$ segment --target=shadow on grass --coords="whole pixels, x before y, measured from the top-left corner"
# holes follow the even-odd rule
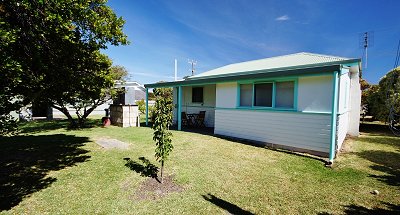
[[[274,145],[267,143],[238,138],[220,135],[217,135],[213,134],[212,136],[233,142],[242,144],[255,147],[262,148],[278,152],[283,153],[290,155],[294,155],[297,156],[316,160],[326,164],[328,163],[328,160],[322,156],[313,155],[305,153],[293,151],[282,148],[280,148]]]
[[[391,152],[376,150],[371,150],[365,151],[355,153],[360,157],[375,163],[376,164],[369,167],[372,169],[384,173],[384,175],[371,175],[369,176],[379,180],[389,185],[396,186],[400,186],[400,153],[395,152]]]
[[[345,214],[352,215],[367,215],[371,214],[382,215],[396,215],[400,214],[400,206],[391,204],[389,203],[383,203],[386,205],[387,209],[381,208],[376,208],[370,209],[365,207],[352,204],[353,205],[345,206]]]
[[[0,137],[0,211],[10,209],[20,203],[23,199],[31,194],[47,187],[58,179],[51,177],[47,177],[48,172],[62,169],[86,161],[90,156],[85,155],[88,151],[80,148],[85,142],[89,142],[89,139],[85,137],[77,137],[73,135],[57,134],[56,135],[26,136]]]
[[[390,130],[388,126],[388,125],[378,122],[365,122],[360,124],[360,132],[368,133],[369,135],[373,136],[377,135],[394,136],[392,132]]]
[[[87,120],[84,127],[82,128],[71,128],[70,125],[69,121],[66,119],[63,119],[59,120],[35,120],[28,122],[23,122],[19,124],[19,129],[20,133],[24,134],[27,133],[38,133],[43,132],[60,129],[65,128],[63,129],[70,130],[76,130],[88,128],[98,127],[102,125],[100,119],[87,119]]]
[[[369,143],[384,145],[391,146],[396,148],[400,148],[400,138],[398,137],[391,136],[375,135],[367,135],[369,136],[364,136],[360,137],[360,140],[362,140],[366,142],[371,142]]]
[[[141,161],[141,163],[134,161],[129,158],[124,158],[127,162],[125,165],[125,166],[134,171],[140,174],[141,176],[146,177],[157,178],[158,168],[158,167],[150,162],[147,158],[143,157],[142,157],[137,158]]]
[[[210,202],[219,207],[225,210],[230,214],[239,215],[252,215],[254,214],[250,212],[241,208],[236,205],[219,198],[209,193],[210,194],[204,195],[201,196],[205,199],[205,200]]]

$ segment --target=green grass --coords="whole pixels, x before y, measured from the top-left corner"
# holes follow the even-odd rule
[[[166,166],[167,174],[173,174],[177,183],[185,188],[184,192],[170,194],[162,199],[138,201],[133,197],[138,186],[147,178],[125,166],[127,157],[139,162],[139,157],[145,157],[153,164],[159,165],[154,158],[154,143],[152,139],[152,129],[144,127],[138,128],[98,127],[96,119],[91,119],[92,128],[77,130],[64,130],[65,121],[39,121],[22,124],[20,136],[0,138],[0,213],[9,214],[94,214],[224,214],[228,211],[232,212],[264,214],[332,214],[373,213],[396,214],[400,212],[400,138],[391,136],[380,124],[368,124],[363,126],[364,133],[358,138],[347,141],[346,152],[340,154],[332,168],[324,168],[324,163],[317,159],[248,145],[211,136],[187,132],[173,131],[174,150]],[[111,137],[131,144],[129,150],[104,150],[92,141],[97,137]],[[381,193],[377,195],[370,194],[375,189]]]

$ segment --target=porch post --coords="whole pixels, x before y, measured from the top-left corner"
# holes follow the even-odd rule
[[[146,126],[148,126],[148,88],[146,88]]]
[[[337,127],[336,129],[337,123],[337,113],[338,93],[338,71],[335,71],[333,74],[333,91],[332,106],[331,125],[331,139],[329,157],[329,162],[332,163],[335,157],[336,149],[336,139]]]
[[[182,86],[179,86],[178,89],[178,113],[177,117],[178,121],[178,130],[179,130],[183,129],[181,127],[181,119],[182,121],[181,117],[182,113],[181,115],[182,103]]]

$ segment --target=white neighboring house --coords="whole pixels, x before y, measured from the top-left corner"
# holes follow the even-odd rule
[[[105,109],[109,108],[111,104],[118,104],[135,105],[136,101],[140,100],[145,99],[145,90],[144,86],[139,83],[135,81],[127,81],[125,82],[117,82],[115,86],[117,88],[121,88],[125,89],[125,93],[120,95],[117,99],[113,100],[110,100],[103,104],[97,107],[90,115],[105,115]],[[56,117],[64,117],[65,115],[61,112],[55,109],[53,109],[53,116]],[[75,110],[71,107],[67,109],[69,111],[71,115],[75,115]]]
[[[341,147],[346,135],[359,136],[359,126],[361,95],[359,80],[359,74],[361,67],[361,59],[355,59],[301,52],[294,54],[281,56],[233,64],[225,66],[196,75],[180,81],[146,84],[145,89],[163,87],[173,87],[175,108],[174,113],[174,121],[180,131],[182,127],[182,112],[191,113],[199,113],[199,111],[206,111],[205,126],[214,127],[214,134],[248,140],[281,148],[313,154],[326,157],[332,162]]]

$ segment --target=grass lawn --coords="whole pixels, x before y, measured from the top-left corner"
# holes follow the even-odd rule
[[[146,157],[152,164],[159,165],[154,158],[155,145],[152,139],[152,129],[144,127],[137,128],[95,127],[79,130],[64,130],[65,121],[44,122],[44,120],[23,124],[20,136],[0,138],[0,214],[95,214],[226,214],[227,212],[245,214],[377,214],[400,214],[400,138],[391,136],[383,126],[378,124],[367,124],[362,126],[363,134],[358,138],[347,141],[344,153],[340,154],[332,168],[326,168],[320,160],[304,156],[252,146],[207,135],[185,132],[173,131],[174,150],[166,166],[166,173],[173,176],[176,183],[184,188],[182,192],[171,193],[164,197],[156,200],[137,200],[135,194],[141,184],[148,178],[126,166],[127,162],[124,157],[141,164],[140,157]],[[117,139],[130,144],[129,150],[103,149],[93,141],[100,137]],[[379,195],[372,194],[372,190],[379,190]]]

